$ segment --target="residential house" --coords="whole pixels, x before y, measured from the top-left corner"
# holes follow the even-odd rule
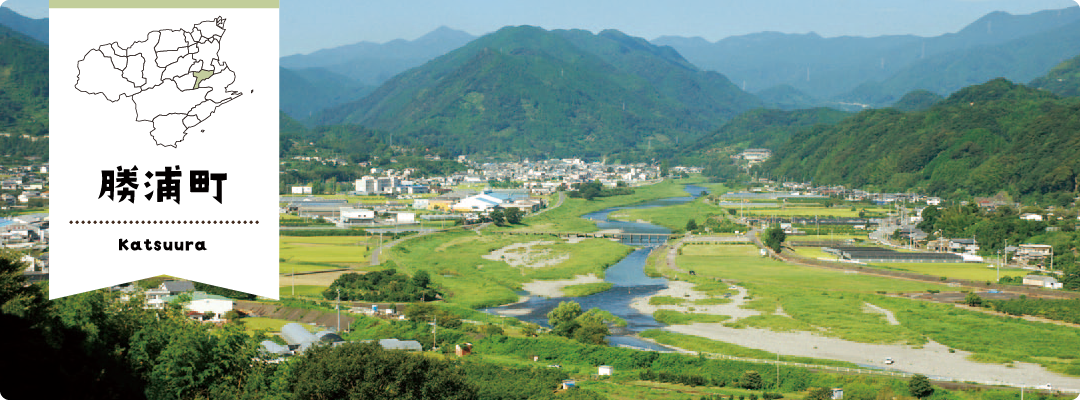
[[[1043,221],[1044,219],[1045,218],[1041,215],[1032,213],[1025,213],[1019,216],[1020,220],[1033,221]]]
[[[1035,244],[1021,244],[1016,252],[1016,256],[1017,260],[1028,264],[1041,262],[1052,255],[1053,249],[1051,245]]]

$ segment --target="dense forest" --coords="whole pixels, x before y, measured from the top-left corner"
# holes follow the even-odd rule
[[[670,48],[653,46],[646,41],[609,30],[596,35],[582,30],[548,31],[534,27],[506,27],[389,80],[364,99],[327,110],[319,119],[320,124],[354,123],[396,133],[419,146],[445,148],[456,154],[510,154],[531,158],[574,156],[598,158],[613,151],[671,144],[700,136],[741,112],[762,104],[756,97],[740,90],[720,74],[699,70]]]
[[[39,135],[48,135],[48,93],[49,89],[48,78],[48,49],[43,43],[0,25],[0,133]],[[38,148],[31,146],[20,146],[20,151],[30,151],[37,157],[47,156],[47,152],[40,153]],[[0,148],[8,149],[7,145],[19,145],[9,141],[0,144]]]
[[[893,109],[863,111],[832,126],[818,125],[798,132],[786,143],[774,150],[774,156],[761,166],[765,173],[823,184],[844,184],[854,187],[892,191],[915,190],[924,193],[962,199],[990,195],[1003,191],[1024,202],[1057,203],[1060,199],[1076,195],[1080,168],[1080,137],[1074,133],[1080,130],[1080,101],[1072,98],[1061,98],[1048,92],[1017,85],[1003,79],[963,89],[925,111],[906,113]]]

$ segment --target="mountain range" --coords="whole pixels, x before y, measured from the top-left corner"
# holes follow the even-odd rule
[[[354,80],[360,85],[376,86],[388,80],[399,73],[417,66],[460,47],[476,38],[465,32],[445,27],[441,27],[415,40],[410,41],[399,39],[383,43],[363,42],[316,51],[310,54],[285,56],[280,59],[280,66],[292,70],[311,68],[320,68]]]
[[[722,73],[746,90],[757,93],[781,85],[788,85],[814,99],[864,103],[873,106],[887,106],[909,91],[923,89],[944,95],[970,84],[978,84],[999,76],[1025,82],[1043,73],[1057,63],[1076,54],[1068,44],[1050,45],[1056,35],[1070,35],[1079,28],[1071,26],[1080,20],[1080,6],[1060,10],[1049,10],[1026,15],[1012,15],[1002,12],[990,13],[957,32],[933,37],[907,35],[866,38],[848,36],[824,38],[816,34],[788,34],[768,32],[726,38],[716,42],[709,42],[701,38],[663,37],[653,40],[655,44],[672,46],[698,67]],[[1044,44],[1036,49],[1007,53],[1010,48],[1034,43]],[[1024,66],[1004,61],[1034,55],[1038,60],[1022,59]],[[933,68],[943,68],[938,75]],[[1004,49],[1009,56],[1000,55]]]
[[[652,45],[648,41],[611,30],[595,34],[582,30],[545,30],[531,26],[505,27],[391,79],[363,99],[327,110],[317,119],[318,124],[357,124],[401,134],[402,141],[411,140],[431,147],[444,147],[456,153],[512,153],[527,157],[579,155],[597,157],[615,151],[694,139],[742,112],[762,105],[756,97],[742,91],[720,74],[700,70],[670,48]]]
[[[49,24],[47,18],[39,19],[28,18],[6,7],[0,7],[0,25],[2,25],[45,44],[49,43]]]

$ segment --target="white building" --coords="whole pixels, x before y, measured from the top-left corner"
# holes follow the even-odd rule
[[[312,187],[310,186],[293,186],[291,189],[291,193],[294,194],[312,194]]]
[[[1021,221],[1022,220],[1033,221],[1043,221],[1043,216],[1038,214],[1030,213],[1025,213],[1020,216]]]

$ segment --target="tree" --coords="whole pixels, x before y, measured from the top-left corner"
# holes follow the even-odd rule
[[[418,270],[412,278],[412,283],[416,286],[420,288],[427,288],[430,283],[430,276],[427,271],[423,270]]]
[[[580,324],[580,325],[573,333],[573,339],[579,342],[591,344],[606,345],[607,343],[606,336],[610,335],[610,332],[607,326],[601,323],[594,321],[587,321]]]
[[[968,292],[964,299],[964,304],[974,307],[981,307],[983,304],[983,299],[979,296],[973,292]]]
[[[579,303],[571,301],[567,302],[563,301],[556,307],[547,314],[549,324],[553,329],[564,323],[572,321],[578,318],[582,313],[582,309]]]
[[[689,232],[693,231],[698,229],[698,226],[695,220],[696,219],[691,218],[687,223],[685,229]]]
[[[521,210],[517,208],[507,208],[504,212],[505,219],[507,223],[515,225],[520,224],[522,219],[522,214],[523,214]]]
[[[500,226],[504,225],[506,221],[505,215],[502,209],[495,209],[494,211],[490,212],[489,216],[492,220],[495,225]]]
[[[783,230],[779,226],[775,225],[766,230],[764,234],[764,244],[778,253],[781,251],[782,244],[786,239],[786,235]]]
[[[408,400],[431,399],[469,400],[478,398],[476,389],[469,384],[460,365],[441,359],[403,352],[383,350],[377,343],[349,343],[339,346],[317,346],[308,350],[301,356],[291,362],[289,384],[295,397],[309,399],[404,399]]]
[[[660,177],[664,177],[668,176],[669,170],[669,164],[667,160],[666,159],[661,162],[660,171]]]
[[[918,398],[925,398],[930,396],[934,391],[934,389],[928,378],[924,375],[916,374],[909,380],[908,385],[909,392],[914,396]]]
[[[810,390],[806,398],[808,400],[828,400],[832,399],[832,392],[829,388],[819,387]]]
[[[757,371],[749,370],[750,371],[745,371],[742,377],[739,381],[740,386],[746,389],[757,390],[761,388],[763,384],[761,375]]]

